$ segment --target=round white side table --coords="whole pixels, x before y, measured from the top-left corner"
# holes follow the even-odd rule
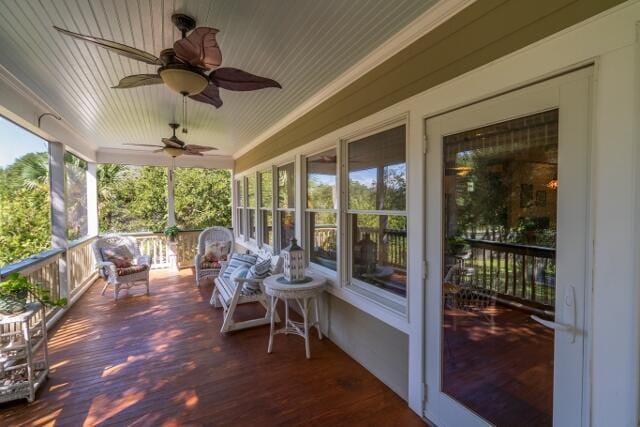
[[[274,335],[291,333],[303,337],[305,341],[306,358],[310,359],[309,329],[315,326],[320,340],[322,336],[320,328],[318,298],[324,290],[326,286],[326,279],[320,276],[312,274],[306,274],[313,279],[309,282],[301,284],[286,284],[278,282],[278,279],[284,275],[280,274],[266,278],[263,282],[266,294],[271,297],[270,305],[271,309],[270,316],[270,333],[268,347],[268,353],[272,353],[273,341]],[[278,300],[283,300],[285,305],[285,318],[284,327],[275,331],[275,316]],[[289,319],[289,310],[288,301],[293,299],[298,305],[303,316],[303,322],[297,322]],[[309,313],[312,301],[315,314],[313,323],[309,323]]]

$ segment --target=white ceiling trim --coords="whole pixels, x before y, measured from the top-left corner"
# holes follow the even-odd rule
[[[404,28],[351,67],[329,84],[315,94],[271,127],[238,150],[232,154],[235,160],[292,123],[317,106],[354,82],[360,77],[390,58],[398,52],[428,33],[476,1],[477,0],[439,0],[437,4],[430,8]]]
[[[50,117],[44,122],[51,131],[47,132],[37,126],[38,117],[44,113],[53,113],[60,115],[57,111],[36,94],[4,67],[0,64],[0,91],[2,102],[0,106],[0,115],[38,136],[48,141],[58,141],[67,145],[70,151],[89,161],[95,160],[95,146],[86,142],[87,140],[70,124],[63,119],[58,121]]]

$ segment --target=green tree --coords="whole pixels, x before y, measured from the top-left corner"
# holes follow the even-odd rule
[[[178,226],[182,229],[198,229],[216,225],[229,227],[231,223],[231,175],[229,170],[215,170],[191,168],[180,168],[175,170],[174,180],[175,186],[175,201],[176,219]]]

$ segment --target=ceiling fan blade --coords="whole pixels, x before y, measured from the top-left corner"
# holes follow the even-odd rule
[[[257,76],[239,69],[226,67],[227,68],[219,68],[213,71],[209,76],[210,81],[222,88],[235,91],[248,91],[257,90],[270,87],[281,88],[280,84],[274,80],[268,78]]]
[[[151,147],[163,147],[159,145],[143,144],[137,144],[125,143],[122,145],[133,146]]]
[[[165,148],[161,148],[159,149],[151,151],[154,153],[158,153],[163,152]]]
[[[166,146],[176,148],[182,148],[184,147],[175,141],[169,138],[162,138],[162,141]]]
[[[221,107],[223,103],[220,97],[219,92],[219,88],[214,84],[210,83],[205,90],[196,95],[188,96],[192,99],[196,101],[213,105],[217,108]]]
[[[152,54],[146,52],[120,43],[96,37],[81,34],[73,32],[54,26],[54,29],[66,35],[101,46],[102,47],[111,51],[127,57],[136,60],[150,64],[159,66],[163,65],[159,58],[158,58]]]
[[[205,146],[193,144],[190,144],[183,147],[188,150],[201,152],[205,151],[218,150],[216,147]]]
[[[193,66],[208,70],[220,65],[222,60],[221,52],[216,39],[216,35],[219,31],[217,29],[208,27],[198,27],[192,31],[189,35],[184,38],[179,40],[174,43],[174,50],[177,58]]]
[[[188,155],[203,156],[203,154],[201,152],[197,151],[192,151],[186,148],[184,154]]]
[[[117,86],[113,86],[112,88],[117,89],[122,89],[131,88],[148,85],[159,84],[164,83],[158,74],[138,74],[136,75],[132,75],[122,78]]]

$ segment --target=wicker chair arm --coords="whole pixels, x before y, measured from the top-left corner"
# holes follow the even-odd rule
[[[145,256],[138,256],[136,259],[136,265],[146,265],[151,266],[151,256]]]

